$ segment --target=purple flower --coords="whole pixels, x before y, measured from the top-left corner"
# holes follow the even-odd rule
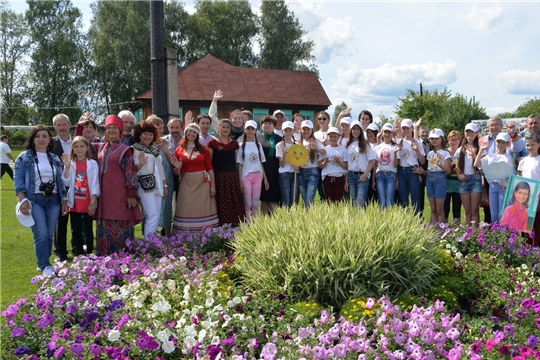
[[[450,350],[448,354],[448,359],[451,360],[459,360],[461,355],[461,353],[460,349],[454,348]]]
[[[54,353],[54,357],[56,358],[60,358],[64,356],[66,352],[65,348],[66,347],[62,346],[61,347],[57,349]]]
[[[499,347],[499,351],[501,355],[505,356],[509,354],[511,349],[512,348],[508,345],[503,345]]]
[[[226,339],[224,339],[220,341],[220,345],[226,346],[229,347],[233,347],[235,344],[235,337],[233,336]]]
[[[70,349],[73,354],[78,355],[82,354],[84,352],[85,348],[83,344],[79,343],[73,343],[70,345]]]
[[[520,355],[524,357],[528,357],[532,355],[533,353],[532,349],[527,347],[522,346],[519,348],[520,354]]]
[[[496,343],[497,344],[501,342],[505,337],[504,332],[500,331],[495,331],[494,335],[494,339]]]
[[[24,315],[22,319],[22,322],[26,322],[33,321],[35,318],[36,317],[32,314],[28,313]]]
[[[540,329],[540,317],[539,317],[535,319],[535,322],[538,329]]]
[[[529,298],[525,298],[521,303],[521,305],[524,309],[528,309],[533,307],[534,303],[533,299]]]
[[[148,340],[146,338],[142,337],[136,341],[136,346],[137,346],[142,350],[148,349],[147,348],[148,344]]]
[[[306,328],[300,327],[298,330],[298,337],[302,338],[306,338],[310,335],[309,334]]]
[[[512,325],[505,325],[503,329],[506,334],[510,337],[512,337],[514,333],[514,329]]]
[[[14,337],[21,337],[25,335],[25,330],[22,328],[18,327],[14,327],[11,332],[11,336]]]
[[[327,359],[329,355],[325,348],[320,346],[314,346],[312,350],[312,355],[314,359]]]
[[[347,353],[347,346],[344,344],[337,344],[333,349],[334,355],[337,357],[342,357],[346,355]]]
[[[527,343],[531,348],[535,348],[538,344],[538,338],[536,336],[532,335],[527,339]]]
[[[100,346],[96,344],[92,344],[89,346],[89,350],[91,354],[96,355],[100,355],[102,352],[102,350]]]
[[[364,306],[368,309],[371,309],[375,304],[375,303],[374,299],[370,298],[368,298],[366,302],[366,306]]]
[[[323,323],[324,323],[328,322],[329,318],[329,314],[327,310],[322,310],[321,313],[320,321]]]
[[[15,355],[19,356],[23,355],[28,354],[29,350],[29,348],[27,347],[19,347],[21,348],[17,348],[14,353]]]
[[[259,346],[259,342],[258,338],[250,338],[249,341],[249,346],[253,348],[254,349],[258,348]]]
[[[220,347],[216,345],[210,345],[208,348],[208,353],[210,360],[214,360],[217,356],[223,352],[223,349]]]

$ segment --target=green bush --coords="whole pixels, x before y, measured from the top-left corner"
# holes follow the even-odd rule
[[[11,147],[19,147],[23,146],[27,139],[29,135],[29,132],[19,131],[13,131],[6,134],[9,136],[9,143]]]
[[[297,206],[290,208],[280,208],[270,217],[260,216],[249,224],[243,224],[233,244],[235,248],[235,267],[241,275],[241,280],[248,289],[262,293],[283,293],[295,301],[314,301],[320,304],[339,307],[349,299],[369,296],[377,298],[384,294],[392,297],[405,293],[409,293],[421,296],[432,283],[439,270],[437,250],[432,227],[425,227],[420,218],[414,216],[412,210],[395,207],[382,210],[377,206],[370,206],[365,209],[356,209],[347,204],[315,204],[307,210]]]

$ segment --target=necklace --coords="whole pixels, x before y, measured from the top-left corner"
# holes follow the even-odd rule
[[[188,148],[195,147],[195,146],[194,142],[193,144],[188,144],[187,146]]]

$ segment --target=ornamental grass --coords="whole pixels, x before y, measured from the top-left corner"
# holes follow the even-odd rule
[[[382,210],[377,206],[369,206],[364,209],[356,209],[345,203],[335,204],[315,204],[307,210],[299,206],[277,209],[271,217],[260,217],[254,222],[242,226],[234,241],[235,257],[234,267],[241,275],[242,285],[251,291],[262,294],[282,293],[297,301],[311,301],[340,308],[348,299],[370,296],[377,297],[384,295],[392,297],[408,293],[421,296],[432,284],[439,270],[439,254],[432,227],[427,227],[408,209],[393,207]]]

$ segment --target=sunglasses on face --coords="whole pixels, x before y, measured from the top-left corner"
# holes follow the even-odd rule
[[[321,121],[325,121],[328,119],[325,117],[319,117],[318,120]]]

